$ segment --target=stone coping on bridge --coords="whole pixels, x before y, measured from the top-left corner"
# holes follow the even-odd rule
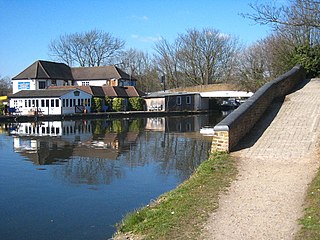
[[[214,133],[211,151],[223,151],[230,152],[238,143],[252,128],[271,104],[271,103],[277,99],[282,98],[295,89],[298,85],[300,83],[306,79],[306,73],[303,67],[299,65],[297,65],[283,75],[272,81],[265,84],[259,89],[244,103],[214,127]]]

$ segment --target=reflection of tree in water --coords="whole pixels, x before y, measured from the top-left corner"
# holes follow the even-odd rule
[[[55,176],[62,177],[72,183],[77,184],[110,184],[114,178],[121,178],[123,174],[120,165],[118,161],[108,161],[105,159],[82,157],[76,156],[66,162],[63,166],[55,171]]]
[[[140,131],[144,129],[145,121],[144,119],[138,119],[124,120],[120,120],[98,120],[92,122],[93,135],[92,136],[91,142],[74,148],[74,155],[77,155],[67,161],[60,169],[55,172],[55,175],[62,177],[72,183],[79,184],[110,184],[113,179],[123,177],[124,172],[120,166],[121,164],[116,158],[124,151],[129,150],[132,144],[134,143],[138,136]],[[101,144],[99,148],[95,148],[92,143],[99,141]]]
[[[123,156],[128,164],[132,167],[141,166],[152,163],[159,164],[159,168],[158,173],[166,175],[174,173],[178,175],[183,180],[190,176],[190,175],[202,161],[207,159],[211,143],[203,141],[198,141],[194,139],[184,137],[183,135],[158,132],[145,132],[137,141],[135,145],[131,148],[130,154]]]

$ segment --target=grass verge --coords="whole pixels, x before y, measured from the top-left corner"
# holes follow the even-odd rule
[[[306,199],[306,203],[307,207],[305,208],[304,215],[300,220],[301,228],[296,237],[297,240],[319,240],[320,238],[320,182],[320,170],[318,170],[318,172],[316,176],[309,187]]]
[[[134,239],[196,239],[199,234],[204,222],[208,219],[210,213],[214,211],[218,206],[218,201],[219,193],[227,188],[235,177],[237,173],[235,160],[226,153],[212,153],[207,161],[201,164],[190,178],[173,190],[160,196],[157,201],[145,207],[127,215],[119,226],[115,239],[122,239],[121,236],[134,236]]]

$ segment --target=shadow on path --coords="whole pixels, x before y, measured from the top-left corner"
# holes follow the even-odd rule
[[[278,98],[272,102],[272,104],[268,107],[264,113],[258,121],[249,132],[249,133],[242,138],[237,145],[232,151],[233,152],[241,150],[247,148],[252,147],[262,135],[277,115],[282,105],[285,100],[285,97],[281,97],[283,98]],[[300,84],[295,87],[289,94],[290,94],[299,90],[303,88],[306,84],[310,82],[310,79],[307,79]]]
[[[241,150],[247,148],[252,147],[262,135],[277,115],[284,101],[284,98],[280,99],[278,99],[273,102],[266,110],[259,120],[253,127],[249,132],[248,134],[243,137],[232,151],[233,152]]]

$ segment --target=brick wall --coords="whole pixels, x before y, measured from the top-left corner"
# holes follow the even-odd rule
[[[300,83],[306,78],[305,70],[300,66],[295,66],[295,67],[283,75],[261,87],[254,95],[214,127],[215,134],[214,132],[211,151],[223,151],[230,152],[238,143],[251,129],[260,118],[265,111],[275,99],[283,97],[289,93]]]

